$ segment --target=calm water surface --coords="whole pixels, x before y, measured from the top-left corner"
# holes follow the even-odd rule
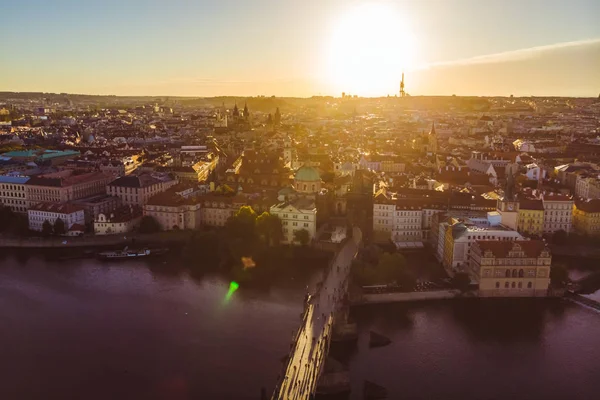
[[[170,265],[149,266],[142,262],[103,263],[92,260],[48,263],[34,255],[28,259],[5,256],[0,261],[0,400],[45,399],[258,399],[262,385],[272,389],[281,366],[280,359],[288,350],[292,333],[298,325],[305,282],[292,282],[275,290],[258,292],[241,287],[226,304],[227,283],[215,277],[191,278],[187,272],[174,272]],[[346,355],[353,384],[352,399],[361,399],[364,379],[386,386],[392,399],[459,399],[463,400],[500,399],[598,399],[600,391],[600,314],[563,301],[474,301],[366,307],[352,311],[358,323],[360,338],[355,350]],[[386,348],[368,349],[368,337],[371,330],[387,335],[394,341]]]
[[[281,366],[280,359],[288,352],[293,330],[299,325],[303,294],[302,285],[268,292],[249,292],[240,287],[227,304],[224,299],[230,284],[217,278],[192,279],[187,273],[169,274],[164,265],[152,269],[137,261],[115,264],[84,260],[56,263],[37,258],[17,260],[10,256],[0,260],[0,399],[155,399],[257,399],[262,386],[273,387]]]
[[[356,349],[348,359],[353,387],[351,399],[361,399],[363,380],[370,380],[387,388],[391,399],[531,400],[600,399],[600,313],[560,300],[489,300],[469,299],[445,303],[401,304],[360,308],[354,312],[359,328],[359,341]],[[385,334],[392,340],[392,344],[386,347],[369,349],[369,331]]]

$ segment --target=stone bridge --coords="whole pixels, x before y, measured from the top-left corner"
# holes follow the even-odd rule
[[[330,388],[336,386],[344,386],[344,381],[336,378],[334,373],[323,376],[332,337],[343,333],[347,326],[346,322],[348,305],[347,292],[351,261],[355,258],[362,241],[362,232],[355,226],[352,230],[352,237],[347,239],[342,243],[324,274],[324,278],[317,286],[313,294],[307,298],[301,324],[290,346],[290,351],[273,393],[272,400],[287,400],[314,399],[320,384]]]

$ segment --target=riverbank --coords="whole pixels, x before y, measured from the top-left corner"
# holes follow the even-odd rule
[[[88,235],[76,237],[61,236],[41,237],[18,237],[0,236],[0,248],[30,248],[34,249],[53,248],[101,247],[110,246],[124,246],[134,244],[139,245],[165,243],[163,244],[178,243],[184,243],[190,239],[193,235],[193,231],[180,230],[178,231],[169,231],[146,234],[133,233],[114,235],[99,235],[101,236]]]

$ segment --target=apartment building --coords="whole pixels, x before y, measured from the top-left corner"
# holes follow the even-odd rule
[[[570,196],[558,193],[543,193],[541,196],[544,208],[544,233],[552,233],[562,229],[568,233],[572,230],[573,205],[574,203],[572,196]]]
[[[574,230],[578,233],[593,236],[600,235],[600,199],[577,199],[574,204],[573,213],[573,224]]]
[[[147,203],[148,199],[157,194],[163,192],[178,183],[170,174],[164,174],[155,173],[151,174],[131,175],[120,177],[110,182],[106,188],[106,193],[111,196],[115,196],[120,198],[123,205],[136,205],[142,207]]]
[[[2,175],[0,178],[0,205],[9,208],[14,212],[19,213],[26,213],[28,206],[26,198],[26,190],[25,183],[31,178],[27,177],[22,177],[6,176]]]
[[[166,191],[158,194],[149,199],[146,205],[144,205],[144,215],[153,217],[160,225],[162,230],[185,229],[197,229],[201,226],[202,220],[202,202],[199,198],[189,195],[193,192],[192,188],[185,187],[185,185],[177,185]]]
[[[94,172],[77,174],[70,170],[67,170],[56,173],[31,177],[25,184],[25,192],[27,203],[29,207],[41,202],[50,203],[64,203],[70,201],[105,193],[107,183],[113,178],[101,172]]]

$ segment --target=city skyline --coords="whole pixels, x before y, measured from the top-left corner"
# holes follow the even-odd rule
[[[600,12],[600,3],[591,0],[507,2],[444,1],[328,1],[280,2],[261,0],[246,4],[226,1],[176,2],[168,5],[156,2],[131,1],[124,5],[114,2],[85,2],[57,1],[50,7],[41,1],[26,1],[3,6],[0,32],[11,38],[8,61],[0,66],[0,91],[63,92],[89,94],[198,96],[236,95],[241,96],[269,95],[299,97],[318,95],[340,95],[341,91],[362,96],[396,95],[402,71],[406,71],[406,91],[412,95],[545,96],[597,96],[600,89],[600,26],[593,21]]]

